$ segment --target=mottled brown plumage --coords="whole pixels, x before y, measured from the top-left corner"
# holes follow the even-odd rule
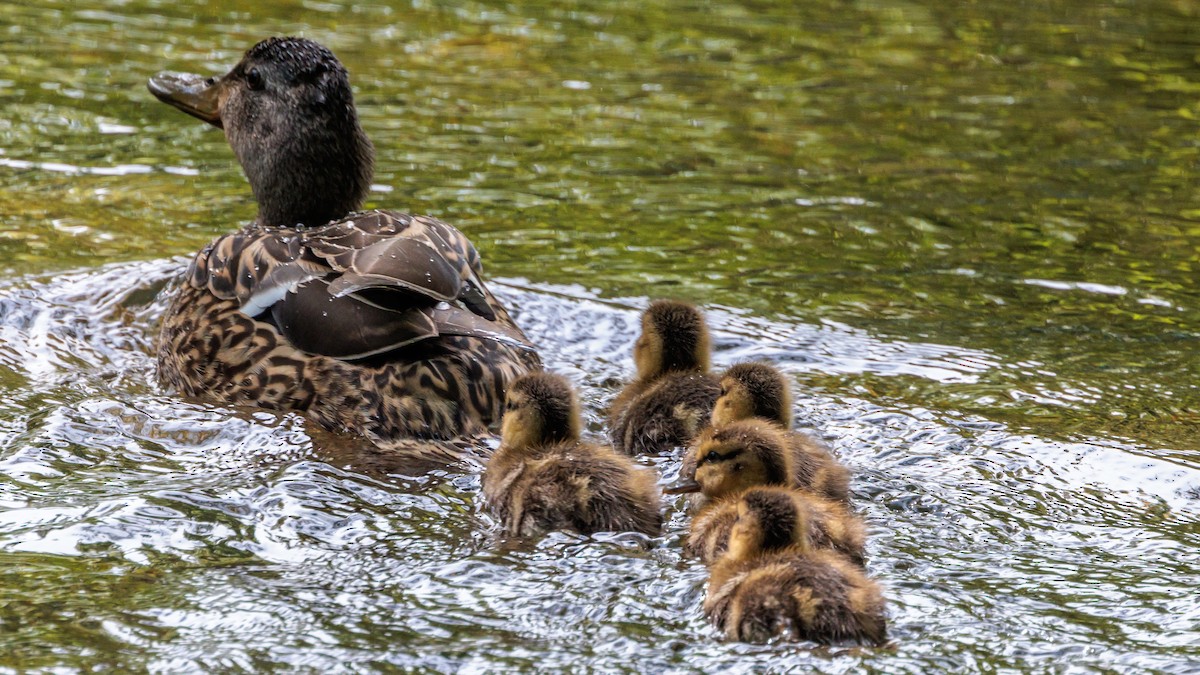
[[[683,459],[679,483],[669,488],[672,493],[700,493],[707,500],[731,496],[758,485],[774,485],[803,489],[836,501],[845,501],[845,468],[836,463],[827,453],[797,452],[786,433],[776,425],[761,419],[751,418],[719,427],[708,427],[699,434]]]
[[[658,453],[687,444],[707,422],[719,391],[716,378],[709,373],[710,340],[703,316],[696,307],[682,302],[659,300],[652,303],[642,316],[642,332],[634,347],[634,358],[637,369],[637,377],[618,394],[610,409],[611,434],[615,449],[629,454]]]
[[[757,417],[774,422],[784,428],[790,428],[792,418],[790,389],[782,373],[769,364],[758,362],[750,362],[731,365],[719,378],[720,395],[712,411],[712,424],[719,426],[742,419]]]
[[[813,548],[806,537],[796,532],[807,525],[796,501],[776,492],[749,491],[738,500],[736,520],[731,531],[727,552],[711,567],[704,609],[714,624],[728,639],[761,643],[777,637],[826,643],[852,642],[880,645],[886,641],[886,622],[881,588],[860,569],[834,550]]]
[[[718,428],[740,420],[757,418],[775,424],[785,435],[794,458],[793,465],[797,484],[804,486],[819,484],[821,492],[829,498],[850,503],[850,471],[836,460],[828,447],[805,433],[789,429],[792,420],[790,391],[787,380],[779,370],[769,364],[753,362],[733,365],[720,376],[720,395],[712,410],[712,424]]]
[[[374,150],[359,125],[346,71],[328,49],[302,38],[272,38],[255,45],[229,73],[216,79],[167,72],[151,79],[149,88],[161,100],[223,129],[252,187],[259,209],[257,220],[235,233],[220,237],[196,255],[166,314],[158,349],[160,381],[188,395],[218,403],[303,411],[330,429],[364,434],[382,448],[411,447],[413,438],[449,441],[483,433],[500,417],[504,391],[511,380],[541,365],[532,345],[483,284],[479,256],[470,241],[454,227],[432,218],[387,211],[357,212],[370,186]],[[462,444],[447,443],[438,446],[451,460]]]
[[[500,447],[490,460],[483,476],[483,494],[507,533],[526,536],[552,530],[568,530],[588,534],[603,531],[635,531],[655,536],[661,527],[660,499],[653,471],[636,467],[631,459],[607,447],[580,441],[580,413],[573,389],[563,377],[548,373],[534,373],[514,381],[508,392]]]
[[[749,495],[794,502],[793,508],[803,521],[794,530],[795,536],[804,538],[803,544],[812,548],[829,548],[837,551],[856,564],[863,565],[866,534],[864,524],[840,502],[823,498],[807,491],[775,486],[761,486],[705,504],[692,521],[684,547],[686,553],[708,563],[713,562],[725,552],[730,534],[738,512],[738,503]]]

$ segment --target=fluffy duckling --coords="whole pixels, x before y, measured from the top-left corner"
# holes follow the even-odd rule
[[[886,641],[886,622],[881,588],[860,569],[835,551],[813,548],[801,532],[806,529],[806,515],[786,491],[754,489],[737,500],[737,517],[731,530],[728,551],[712,568],[703,610],[728,639],[761,643],[778,636],[796,640],[809,640],[821,643],[854,642],[881,645]]]
[[[712,411],[712,425],[720,427],[740,420],[752,418],[764,419],[777,425],[786,433],[789,445],[796,460],[794,467],[798,471],[797,482],[802,485],[812,484],[815,478],[809,471],[824,471],[821,481],[825,496],[848,503],[850,499],[850,472],[835,459],[827,447],[807,434],[790,430],[792,421],[791,406],[791,395],[786,378],[778,369],[766,363],[752,362],[732,365],[720,378],[720,394]]]
[[[686,553],[710,564],[722,556],[727,549],[729,538],[738,513],[738,503],[748,495],[762,493],[777,493],[795,501],[796,512],[802,516],[804,525],[796,530],[795,535],[802,538],[805,545],[815,549],[832,549],[842,554],[849,560],[860,566],[865,565],[866,530],[861,520],[840,503],[817,496],[809,492],[776,486],[763,486],[750,489],[734,497],[722,499],[705,506],[693,520],[684,548]]]
[[[660,499],[654,474],[648,470],[636,468],[632,460],[606,447],[580,441],[581,417],[575,393],[565,378],[545,372],[526,375],[514,381],[508,390],[503,420],[501,445],[488,464],[483,477],[483,493],[508,533],[526,536],[550,530],[572,530],[586,535],[601,531],[636,531],[655,536],[661,528]]]
[[[702,431],[684,458],[680,481],[668,491],[674,494],[699,492],[709,501],[740,493],[748,488],[761,485],[775,485],[802,489],[836,501],[846,502],[846,470],[826,453],[797,453],[785,433],[775,425],[764,420],[750,418],[719,427],[709,427]]]
[[[677,301],[657,300],[642,315],[642,332],[634,347],[634,358],[637,370],[637,376],[615,399],[610,412],[612,440],[616,449],[629,454],[662,452],[688,443],[707,422],[719,393],[718,380],[709,373],[710,339],[703,315],[695,306]]]
[[[687,475],[678,483],[666,489],[670,493],[699,493],[707,499],[693,520],[684,552],[710,563],[724,552],[736,517],[738,499],[748,491],[759,490],[776,491],[792,496],[812,527],[805,535],[813,546],[836,548],[857,564],[862,564],[866,530],[843,502],[830,499],[820,478],[827,469],[812,466],[802,472],[795,468],[797,457],[790,452],[784,434],[765,421],[752,419],[737,422],[723,427],[706,429],[685,461]],[[801,483],[796,476],[817,477],[817,483]]]

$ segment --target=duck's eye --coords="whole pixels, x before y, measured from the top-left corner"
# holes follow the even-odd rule
[[[246,80],[251,89],[256,90],[261,90],[264,85],[264,79],[261,72],[256,68],[251,68],[246,74]]]
[[[715,450],[709,452],[704,458],[706,462],[715,462],[720,460],[721,456]]]

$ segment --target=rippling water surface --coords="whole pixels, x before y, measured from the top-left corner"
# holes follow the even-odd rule
[[[0,670],[497,671],[501,670],[926,672],[1003,671],[1192,672],[1200,666],[1200,293],[1200,199],[1195,170],[1200,157],[1200,6],[1179,0],[1132,3],[749,2],[365,3],[274,0],[263,2],[47,1],[0,4],[0,550]],[[154,385],[152,346],[168,289],[197,247],[252,216],[250,194],[220,134],[152,101],[143,84],[158,69],[219,73],[260,37],[296,32],[329,44],[346,62],[380,160],[371,204],[431,213],[461,226],[479,246],[494,284],[555,368],[579,385],[591,434],[602,434],[603,411],[630,367],[638,311],[654,296],[687,297],[708,309],[719,366],[751,358],[773,360],[794,378],[797,420],[827,441],[855,472],[855,504],[870,523],[869,570],[887,586],[893,645],[879,650],[722,643],[700,616],[705,571],[678,551],[687,522],[677,502],[663,537],[555,535],[526,544],[497,538],[473,472],[404,476],[290,415],[194,405]],[[665,480],[678,467],[659,459]]]

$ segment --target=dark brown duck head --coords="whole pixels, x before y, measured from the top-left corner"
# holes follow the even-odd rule
[[[571,384],[562,376],[546,372],[537,372],[520,377],[510,385],[507,392],[501,433],[503,446],[518,449],[579,440],[581,432],[581,415],[577,398]]]
[[[720,381],[721,393],[714,406],[712,414],[712,425],[723,426],[739,420],[755,417],[766,419],[787,428],[791,426],[791,396],[787,381],[779,370],[767,363],[752,362],[732,365],[722,376]]]
[[[250,183],[259,208],[258,223],[265,226],[319,226],[360,209],[368,191],[373,172],[373,147],[359,124],[346,69],[328,49],[309,39],[272,37],[253,46],[232,70],[220,77],[163,72],[150,79],[147,86],[157,98],[197,118],[223,129]]]
[[[657,300],[650,305],[642,316],[642,332],[634,347],[634,358],[639,378],[644,380],[658,377],[669,372],[707,372],[709,368],[710,352],[710,338],[703,316],[699,309],[688,303],[670,300]]]

